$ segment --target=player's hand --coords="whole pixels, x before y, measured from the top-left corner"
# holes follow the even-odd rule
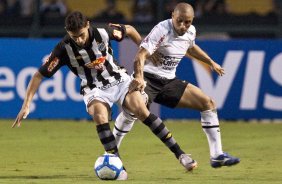
[[[141,77],[137,77],[139,78],[134,78],[131,82],[129,86],[129,93],[133,92],[134,91],[144,91],[145,86],[145,82],[143,78]]]
[[[217,73],[218,75],[223,76],[221,75],[225,74],[224,68],[223,68],[218,64],[214,62],[213,62],[211,66],[211,69]]]
[[[22,107],[22,108],[18,114],[17,117],[14,122],[12,126],[13,129],[16,125],[19,127],[21,126],[21,123],[22,119],[26,119],[27,115],[28,117],[29,111],[29,107]]]

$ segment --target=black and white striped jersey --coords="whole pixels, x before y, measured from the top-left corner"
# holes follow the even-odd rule
[[[124,38],[125,34],[125,28],[122,24],[121,26],[109,26],[105,28],[97,28],[90,26],[89,31],[90,40],[90,44],[84,47],[80,47],[67,35],[58,43],[51,53],[49,57],[45,62],[39,69],[39,72],[44,76],[49,78],[55,74],[58,69],[65,65],[67,65],[72,72],[80,78],[81,82],[81,92],[84,87],[88,87],[91,89],[95,87],[101,88],[105,88],[108,86],[121,80],[122,80],[122,76],[127,75],[126,70],[118,65],[113,57],[113,51],[111,47],[110,40],[120,41]]]

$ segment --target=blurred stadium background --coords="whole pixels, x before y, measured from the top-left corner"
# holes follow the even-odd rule
[[[63,27],[64,18],[68,12],[75,10],[81,11],[97,23],[110,22],[120,22],[134,24],[141,33],[147,34],[154,24],[161,20],[169,18],[172,11],[175,5],[180,0],[85,0],[79,1],[75,0],[0,0],[0,23],[1,27],[0,32],[0,36],[5,37],[27,37],[31,38],[40,37],[59,37],[65,34]],[[181,2],[188,2],[194,6],[196,14],[196,18],[194,23],[197,27],[200,36],[214,34],[218,34],[220,38],[226,37],[229,38],[281,38],[281,1],[277,0],[250,0],[246,1],[242,0],[184,0]]]
[[[224,66],[227,72],[225,76],[220,78],[208,72],[196,62],[185,59],[178,70],[178,76],[197,85],[217,101],[219,115],[222,119],[237,120],[267,119],[272,120],[282,119],[282,75],[281,71],[282,65],[282,16],[281,11],[282,1],[275,0],[183,0],[180,2],[189,2],[195,9],[195,18],[194,23],[198,33],[197,43],[213,57],[216,61]],[[65,34],[64,25],[64,19],[68,12],[76,10],[81,11],[89,17],[97,27],[102,27],[110,22],[132,24],[144,37],[157,22],[169,18],[174,7],[178,0],[63,0],[0,0],[0,110],[1,118],[15,118],[21,106],[28,81],[36,69],[48,55],[59,40]],[[63,69],[53,78],[44,81],[39,90],[32,104],[30,118],[79,119],[88,119],[82,99],[79,94],[78,82],[69,71]],[[121,64],[126,66],[131,73],[132,69],[132,60],[137,48],[132,42],[126,40],[120,43],[113,42],[115,54]],[[172,111],[154,104],[152,111],[158,114],[165,119],[199,119],[198,112],[179,110]],[[114,107],[114,118],[118,111],[118,107]],[[58,107],[60,107],[60,113],[56,112]]]

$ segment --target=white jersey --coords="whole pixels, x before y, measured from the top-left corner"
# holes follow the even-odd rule
[[[196,32],[195,26],[191,25],[185,34],[179,37],[173,28],[172,19],[167,20],[163,21],[156,25],[142,42],[140,46],[144,48],[152,55],[156,50],[159,54],[159,57],[160,65],[156,66],[148,59],[145,64],[144,68],[144,72],[155,74],[168,79],[172,79],[175,78],[176,68],[181,60],[185,55],[188,49],[194,46],[195,42]]]

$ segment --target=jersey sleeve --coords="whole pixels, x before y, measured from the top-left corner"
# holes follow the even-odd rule
[[[126,30],[125,25],[121,24],[109,24],[105,29],[107,32],[110,40],[114,40],[119,42],[123,40],[126,35]]]
[[[50,54],[48,58],[44,61],[43,65],[39,68],[39,72],[45,77],[49,78],[53,76],[63,65],[65,65],[66,53],[64,52],[66,52],[63,46],[62,47],[62,43],[59,43],[53,50]]]
[[[141,47],[145,48],[150,54],[151,55],[158,49],[165,38],[166,36],[165,28],[160,24],[159,24],[155,26],[151,31],[145,38],[142,42],[140,46]]]

